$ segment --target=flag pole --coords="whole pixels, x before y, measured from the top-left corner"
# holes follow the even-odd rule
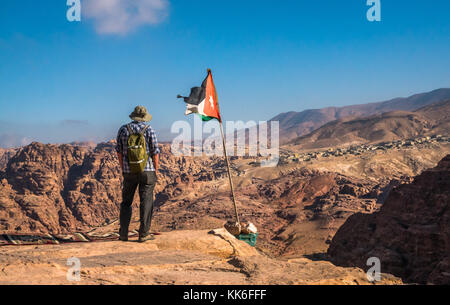
[[[218,122],[220,123],[220,127],[223,145],[224,154],[226,163],[229,180],[230,190],[231,188],[232,199],[234,207],[236,219],[236,221],[239,225],[240,222],[237,207],[235,197],[234,189],[232,180],[231,176],[231,172],[230,168],[229,161],[226,150],[225,139],[223,129],[222,119]]]
[[[221,115],[219,121],[223,147],[224,155],[227,168],[228,178],[229,178],[229,182],[234,208],[236,220],[237,224],[240,224],[239,214],[238,213],[233,184],[231,174],[230,164],[226,149],[225,137],[224,134],[222,120]],[[220,114],[220,109],[218,101],[216,97],[217,107]],[[207,69],[207,73],[212,75],[211,69]],[[216,96],[217,98],[217,94],[215,91]]]

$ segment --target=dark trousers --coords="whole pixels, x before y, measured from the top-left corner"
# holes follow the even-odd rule
[[[123,188],[122,191],[122,201],[120,209],[120,230],[119,234],[124,237],[128,236],[128,231],[132,213],[132,204],[137,187],[139,186],[140,208],[140,221],[139,236],[143,237],[149,234],[153,212],[153,191],[157,180],[155,172],[151,171],[152,172],[145,172],[137,174],[124,174]]]

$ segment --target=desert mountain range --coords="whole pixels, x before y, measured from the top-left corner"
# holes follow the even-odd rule
[[[375,143],[393,141],[397,140],[415,138],[419,136],[427,136],[445,134],[450,130],[450,99],[445,101],[431,104],[412,112],[406,111],[392,111],[365,117],[348,117],[330,122],[307,135],[292,140],[290,144],[297,145],[301,149],[306,149],[330,147],[343,146],[355,144]]]
[[[432,92],[381,103],[335,108],[329,112],[334,119],[305,136],[298,137],[307,121],[300,122],[290,143],[280,147],[282,158],[276,168],[259,167],[260,158],[232,157],[231,164],[239,211],[243,220],[254,222],[259,231],[257,249],[250,249],[237,240],[232,251],[245,253],[233,256],[223,241],[231,236],[213,237],[206,233],[221,227],[228,220],[234,219],[223,157],[201,157],[173,156],[169,144],[162,144],[160,173],[155,191],[156,207],[152,230],[163,233],[151,248],[161,267],[142,267],[149,275],[140,280],[152,283],[163,273],[162,283],[202,283],[198,277],[185,278],[179,275],[189,269],[205,277],[201,270],[215,272],[224,283],[353,283],[363,283],[361,275],[365,265],[359,253],[346,249],[347,245],[373,250],[390,263],[386,271],[406,282],[423,283],[450,283],[446,269],[448,258],[440,254],[448,250],[436,241],[448,242],[448,218],[438,211],[448,209],[448,156],[450,152],[449,127],[449,89],[441,89]],[[96,145],[79,143],[57,145],[36,143],[17,149],[0,149],[0,233],[26,233],[30,232],[55,233],[95,230],[117,231],[117,220],[121,198],[122,177],[114,147],[115,141]],[[137,247],[126,249],[120,245],[92,245],[68,246],[67,253],[85,253],[92,265],[84,277],[94,283],[100,283],[99,262],[107,262],[107,281],[113,282],[114,274],[123,274],[123,283],[134,283],[123,269],[136,267],[130,257],[143,266],[150,264]],[[6,256],[2,258],[9,267],[3,271],[11,275],[31,264],[37,282],[44,283],[37,275],[42,265],[57,269],[54,274],[59,276],[61,258],[56,250],[38,249],[49,261],[36,261],[31,249],[14,250],[3,247]],[[406,233],[409,238],[421,238],[427,241],[426,247],[413,251],[409,243],[403,251],[399,247],[405,240],[391,237]],[[123,254],[120,259],[131,264],[120,267],[108,250],[112,247]],[[427,264],[426,253],[433,253],[436,264],[422,272],[420,263]],[[369,238],[366,223],[377,223],[376,238]],[[389,218],[385,215],[396,215],[396,220],[404,218],[399,225],[388,226]],[[303,274],[307,268],[312,280],[294,280],[296,274]],[[366,144],[394,140],[395,144],[370,146]],[[167,262],[158,256],[157,249],[167,251]],[[334,147],[324,154],[311,151],[324,147]],[[355,145],[348,153],[343,154],[340,146]],[[188,246],[185,242],[190,235],[199,237]],[[387,276],[389,283],[400,283],[397,278]],[[329,281],[320,281],[320,274],[329,276]],[[136,196],[133,208],[136,217],[138,200]],[[22,263],[14,267],[14,256]],[[0,276],[0,282],[8,283],[8,279]],[[358,233],[358,240],[352,237],[352,232]],[[287,275],[287,270],[295,270],[294,274]],[[131,225],[138,226],[137,217]],[[418,223],[416,219],[424,219],[425,223]],[[293,122],[293,115],[285,126]],[[333,266],[329,260],[343,267]],[[340,278],[338,272],[348,274]],[[292,130],[283,127],[280,132]]]
[[[349,117],[364,117],[394,111],[414,111],[427,105],[447,100],[450,100],[450,88],[442,88],[429,92],[417,94],[404,98],[396,98],[382,102],[355,105],[340,107],[330,107],[319,109],[314,109],[297,112],[293,111],[279,114],[269,121],[280,121],[280,143],[286,143],[309,133],[329,122]]]

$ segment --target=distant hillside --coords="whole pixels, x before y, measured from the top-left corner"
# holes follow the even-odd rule
[[[430,92],[418,94],[405,98],[397,98],[382,102],[347,106],[343,107],[330,107],[321,109],[307,110],[300,112],[290,112],[279,114],[269,121],[280,121],[280,143],[286,143],[296,138],[307,134],[329,122],[351,116],[356,117],[368,116],[397,110],[408,111],[414,111],[424,106],[450,99],[450,88],[444,88],[435,90]]]
[[[423,107],[418,110],[413,112],[403,111],[395,111],[364,117],[353,118],[351,117],[335,121],[328,123],[309,134],[293,140],[289,143],[304,149],[320,148],[338,146],[342,146],[351,144],[372,143],[417,137],[422,135],[443,134],[448,134],[450,129],[450,100],[448,100]]]
[[[415,112],[419,112],[432,122],[433,122],[432,132],[439,134],[450,134],[450,100],[436,103],[423,107]]]

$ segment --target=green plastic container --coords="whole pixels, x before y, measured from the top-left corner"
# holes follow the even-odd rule
[[[241,234],[237,236],[238,239],[243,241],[254,247],[256,244],[258,233],[253,233],[249,234]]]

